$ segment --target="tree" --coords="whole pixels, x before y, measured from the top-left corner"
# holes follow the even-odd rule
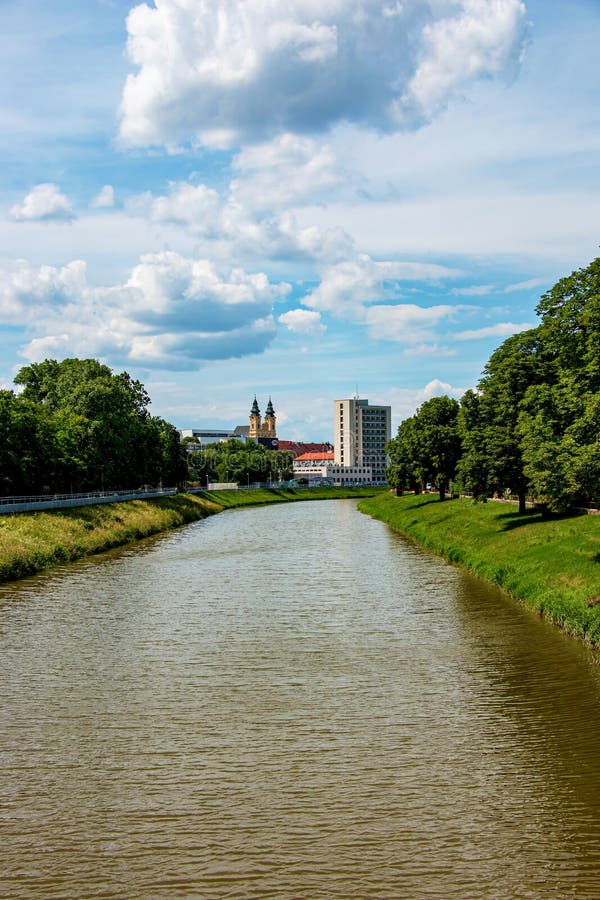
[[[391,461],[386,470],[386,477],[389,484],[401,493],[406,490],[413,490],[418,493],[421,489],[422,483],[421,473],[417,474],[416,446],[414,431],[414,417],[403,421],[400,425],[396,437],[390,440],[386,446],[386,453]]]
[[[392,464],[395,468],[392,474],[398,481],[397,487],[408,487],[410,483],[421,485],[432,481],[437,484],[441,501],[445,500],[446,492],[449,482],[454,476],[461,451],[461,442],[458,424],[459,403],[455,400],[444,396],[433,398],[422,405],[414,416],[400,424],[396,438],[388,444]]]
[[[458,477],[477,499],[484,499],[495,492],[509,491],[518,495],[520,512],[525,512],[526,496],[529,480],[524,468],[520,432],[518,426],[524,396],[533,384],[541,383],[552,376],[554,365],[551,355],[544,349],[539,329],[532,329],[509,337],[490,357],[478,386],[478,392],[469,391],[462,397],[460,424],[463,446],[463,455],[457,470]]]
[[[61,362],[46,360],[22,368],[14,381],[24,389],[11,406],[13,439],[18,440],[23,417],[27,415],[27,441],[21,441],[20,477],[14,468],[3,477],[3,483],[19,484],[30,493],[37,484],[40,490],[82,490],[100,487],[127,488],[143,483],[179,483],[187,477],[186,457],[176,429],[164,420],[152,417],[148,410],[150,399],[143,385],[125,372],[114,374],[109,367],[93,359],[66,359]],[[9,472],[9,452],[4,453],[4,473]]]
[[[206,450],[195,451],[187,455],[191,477],[205,484],[209,481],[234,482],[245,484],[256,482],[278,481],[291,478],[293,473],[292,454],[286,451],[269,450],[262,445],[252,441],[244,442],[238,439],[232,439],[222,443],[210,445]]]
[[[552,376],[530,386],[523,399],[518,424],[525,471],[536,494],[551,511],[559,512],[600,498],[600,259],[560,280],[552,289],[543,295],[537,309],[542,318],[538,331],[546,353],[555,362]]]

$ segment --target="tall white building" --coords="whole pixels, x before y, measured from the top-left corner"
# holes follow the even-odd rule
[[[360,466],[371,467],[373,482],[385,482],[385,472],[387,461],[385,446],[391,437],[391,406],[369,405],[369,400],[354,398],[334,401],[334,459],[336,464],[351,467]]]

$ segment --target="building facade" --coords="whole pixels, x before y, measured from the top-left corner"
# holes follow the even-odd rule
[[[271,449],[278,449],[278,441],[276,431],[276,415],[270,397],[265,412],[264,420],[262,420],[260,410],[255,396],[250,412],[248,438],[262,444]]]
[[[197,443],[188,445],[191,452],[196,449],[200,449],[214,443],[222,443],[235,438],[245,441],[247,437],[237,434],[235,431],[222,429],[208,429],[191,428],[180,430],[181,439],[188,437],[194,438]]]
[[[391,439],[391,406],[370,405],[368,400],[355,398],[334,401],[334,429],[335,463],[340,466],[349,467],[367,467],[371,469],[373,483],[385,483],[386,479],[385,472],[388,460],[385,450],[386,443]]]
[[[293,462],[294,477],[296,480],[305,479],[311,484],[327,484],[336,486],[363,485],[372,483],[373,477],[370,467],[364,466],[347,467],[335,463],[333,450],[329,452],[309,452],[295,458]]]

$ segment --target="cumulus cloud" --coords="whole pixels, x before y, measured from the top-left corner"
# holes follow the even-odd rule
[[[521,55],[526,25],[524,4],[519,0],[411,0],[387,4],[372,0],[234,0],[224,4],[208,0],[161,0],[152,7],[144,3],[133,8],[127,18],[128,54],[136,69],[126,80],[121,105],[121,139],[128,145],[173,145],[190,140],[209,146],[228,146],[260,140],[284,132],[315,133],[345,120],[385,130],[414,127],[436,112],[458,90],[464,90],[475,78],[496,76],[513,70]]]
[[[62,193],[57,185],[53,183],[41,183],[34,187],[30,193],[26,195],[22,202],[13,206],[10,211],[11,218],[17,221],[64,222],[72,221],[75,217],[68,198]]]
[[[223,271],[207,260],[191,259],[172,252],[143,255],[126,282],[104,287],[93,287],[88,282],[85,263],[77,260],[62,268],[34,267],[24,260],[5,267],[0,280],[0,317],[3,322],[27,324],[33,337],[22,352],[27,359],[36,360],[48,355],[91,355],[173,369],[194,369],[207,360],[224,359],[262,352],[273,338],[276,330],[272,312],[273,304],[289,292],[290,288],[286,283],[274,284],[262,273],[250,274],[239,268]]]
[[[278,321],[287,327],[290,331],[298,334],[315,336],[324,333],[326,329],[321,320],[320,314],[315,311],[300,309],[293,309],[279,316]]]
[[[54,309],[70,303],[76,303],[77,299],[86,289],[86,264],[81,260],[76,260],[63,267],[57,268],[49,266],[32,267],[27,260],[20,259],[5,265],[1,271],[0,286],[0,320],[6,324],[32,324],[52,313]]]
[[[110,185],[104,185],[92,202],[92,208],[112,208],[115,204],[114,188]]]
[[[256,213],[293,206],[303,202],[315,202],[315,196],[339,184],[342,176],[331,148],[319,145],[312,139],[287,133],[267,143],[245,149],[234,158],[233,166],[241,174],[231,182],[231,197],[234,202]]]
[[[409,262],[375,261],[365,254],[329,267],[325,272],[319,286],[304,299],[305,305],[320,310],[328,310],[343,316],[353,318],[361,317],[367,304],[397,297],[400,292],[402,283],[406,281],[440,281],[441,279],[454,277],[460,273],[456,270],[434,264]]]
[[[222,226],[222,202],[219,193],[203,184],[195,186],[185,182],[171,183],[169,194],[158,197],[152,201],[150,215],[153,220],[191,226],[196,233],[205,234],[211,234],[219,231]]]
[[[521,56],[526,24],[526,5],[518,0],[462,0],[460,12],[456,16],[445,17],[426,25],[422,31],[426,51],[410,81],[404,101],[415,101],[426,114],[431,115],[444,104],[450,94],[482,76],[513,75]]]
[[[465,393],[466,389],[461,387],[454,387],[450,384],[442,381],[436,378],[427,383],[417,394],[417,400],[425,401],[438,396],[452,396],[456,398],[460,397]]]
[[[392,387],[385,391],[379,398],[379,402],[391,405],[392,409],[393,422],[392,435],[394,435],[397,425],[414,414],[423,403],[435,396],[449,396],[460,399],[468,388],[456,386],[439,378],[434,378],[422,386],[412,388]]]
[[[221,253],[227,251],[230,257],[247,257],[269,259],[306,260],[336,262],[354,253],[353,240],[339,227],[325,229],[314,225],[300,227],[294,214],[290,211],[276,212],[268,215],[262,210],[257,213],[229,195],[224,197],[204,184],[192,185],[186,182],[175,182],[170,185],[168,194],[155,197],[149,194],[136,197],[128,205],[129,214],[151,218],[153,222],[174,224],[180,226],[199,238],[218,243]]]

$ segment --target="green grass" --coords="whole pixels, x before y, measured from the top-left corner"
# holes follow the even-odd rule
[[[370,497],[380,492],[382,488],[374,487],[316,487],[314,488],[264,488],[220,491],[216,490],[204,491],[194,495],[216,502],[226,508],[250,505],[257,505],[295,501]]]
[[[313,499],[329,499],[347,497],[364,497],[372,495],[375,489],[359,488],[326,488],[318,489],[255,490],[203,492],[197,495],[183,494],[156,499],[104,504],[45,512],[23,513],[0,516],[0,582],[17,579],[40,571],[58,563],[71,561],[107,550],[205,517],[231,507]]]
[[[359,503],[360,510],[383,521],[451,562],[462,566],[502,588],[569,632],[596,646],[600,646],[600,516],[581,515],[548,519],[533,510],[521,517],[513,505],[494,502],[475,504],[469,500],[451,500],[440,503],[435,495],[396,497],[387,492]]]

